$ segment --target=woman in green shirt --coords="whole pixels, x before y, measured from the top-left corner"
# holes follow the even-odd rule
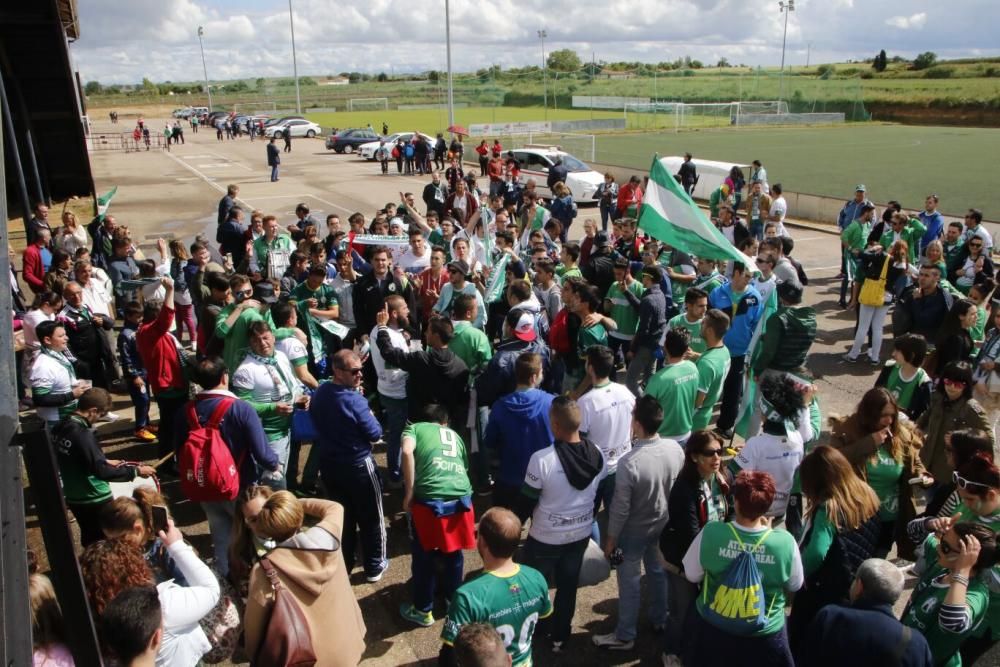
[[[986,620],[990,599],[989,589],[984,580],[997,561],[998,552],[997,535],[987,526],[970,522],[960,522],[937,534],[928,536],[924,544],[924,554],[918,566],[922,573],[901,619],[904,625],[919,630],[925,637],[930,648],[935,665],[946,667],[960,667],[963,663],[959,650],[965,640],[977,634]]]
[[[789,622],[789,633],[793,654],[798,647],[815,615],[825,604],[848,604],[849,590],[861,563],[875,554],[880,533],[879,500],[874,490],[857,475],[846,457],[833,447],[821,445],[804,458],[800,468],[801,485],[807,508],[804,535],[799,545],[806,584],[796,595]]]

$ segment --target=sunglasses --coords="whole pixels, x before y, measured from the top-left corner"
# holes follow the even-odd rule
[[[964,381],[948,379],[943,379],[943,385],[959,388],[967,386]]]
[[[971,248],[979,248],[983,247],[983,244],[981,243],[970,243],[969,246]]]
[[[961,489],[966,490],[969,486],[980,487],[987,489],[993,488],[989,486],[989,485],[968,480],[960,476],[957,471],[954,471],[952,477],[953,482]]]
[[[711,458],[717,457],[721,458],[723,449],[719,448],[713,448],[701,451],[700,455]]]
[[[363,373],[362,367],[358,367],[356,368],[349,368],[339,369],[343,372],[349,373],[353,375],[358,375]]]

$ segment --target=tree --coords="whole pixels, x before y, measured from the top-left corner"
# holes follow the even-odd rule
[[[141,86],[144,92],[148,92],[157,93],[159,88],[148,78],[143,78]]]
[[[257,90],[263,90],[263,89],[265,85],[265,79],[262,77],[258,77],[255,81],[255,86]]]
[[[380,82],[384,82],[388,81],[388,75],[384,72],[380,72],[377,76],[377,81]]]
[[[96,81],[90,81],[85,84],[84,89],[84,93],[89,96],[92,95],[98,95],[102,93],[103,89],[102,85]]]
[[[690,67],[693,69],[699,69],[703,68],[703,63],[699,60],[692,60],[690,63]]]
[[[440,80],[440,74],[437,70],[432,70],[427,73],[427,78],[430,83],[438,83]]]
[[[567,72],[579,70],[582,66],[582,61],[575,51],[568,49],[560,49],[549,53],[547,60],[547,67],[554,70]]]
[[[937,61],[936,53],[927,51],[920,54],[913,60],[913,69],[918,70],[923,70],[932,67]]]
[[[731,66],[728,60],[724,57],[720,58],[716,65],[717,68],[727,68]]]
[[[884,49],[882,49],[873,61],[872,66],[873,69],[878,72],[882,72],[886,70],[887,64],[887,57],[886,53]]]

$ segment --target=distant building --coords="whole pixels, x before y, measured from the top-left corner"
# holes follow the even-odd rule
[[[599,75],[611,80],[623,80],[632,79],[636,76],[634,72],[622,71],[604,71]]]
[[[320,81],[318,85],[348,85],[350,80],[346,77],[335,77]]]

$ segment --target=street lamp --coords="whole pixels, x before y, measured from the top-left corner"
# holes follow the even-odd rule
[[[547,114],[548,110],[547,101],[547,66],[545,56],[545,39],[547,36],[547,31],[543,29],[536,32],[541,41],[542,55],[543,87],[544,118],[547,120]]]
[[[454,113],[453,82],[451,52],[450,27],[450,4],[449,0],[445,0],[446,22],[446,48],[447,70],[447,91],[448,117],[449,127],[454,126],[455,122]]]
[[[208,108],[211,113],[212,109],[212,100],[209,82],[207,74],[207,68],[203,45],[203,36],[204,32],[203,27],[199,26],[197,33],[198,34],[200,47],[203,64],[203,69],[205,81],[205,85],[208,96]]]
[[[294,30],[294,24],[292,6],[292,0],[289,0],[289,16],[290,20],[291,36],[293,63],[293,70],[296,92],[296,112],[301,114],[301,101],[299,84],[299,80],[297,72],[297,67],[295,43]]]
[[[781,67],[779,82],[779,101],[783,100],[783,78],[785,59],[785,48],[787,35],[788,15],[795,9],[794,4],[794,0],[779,1],[779,8],[781,12],[784,12],[785,16],[783,37]]]

